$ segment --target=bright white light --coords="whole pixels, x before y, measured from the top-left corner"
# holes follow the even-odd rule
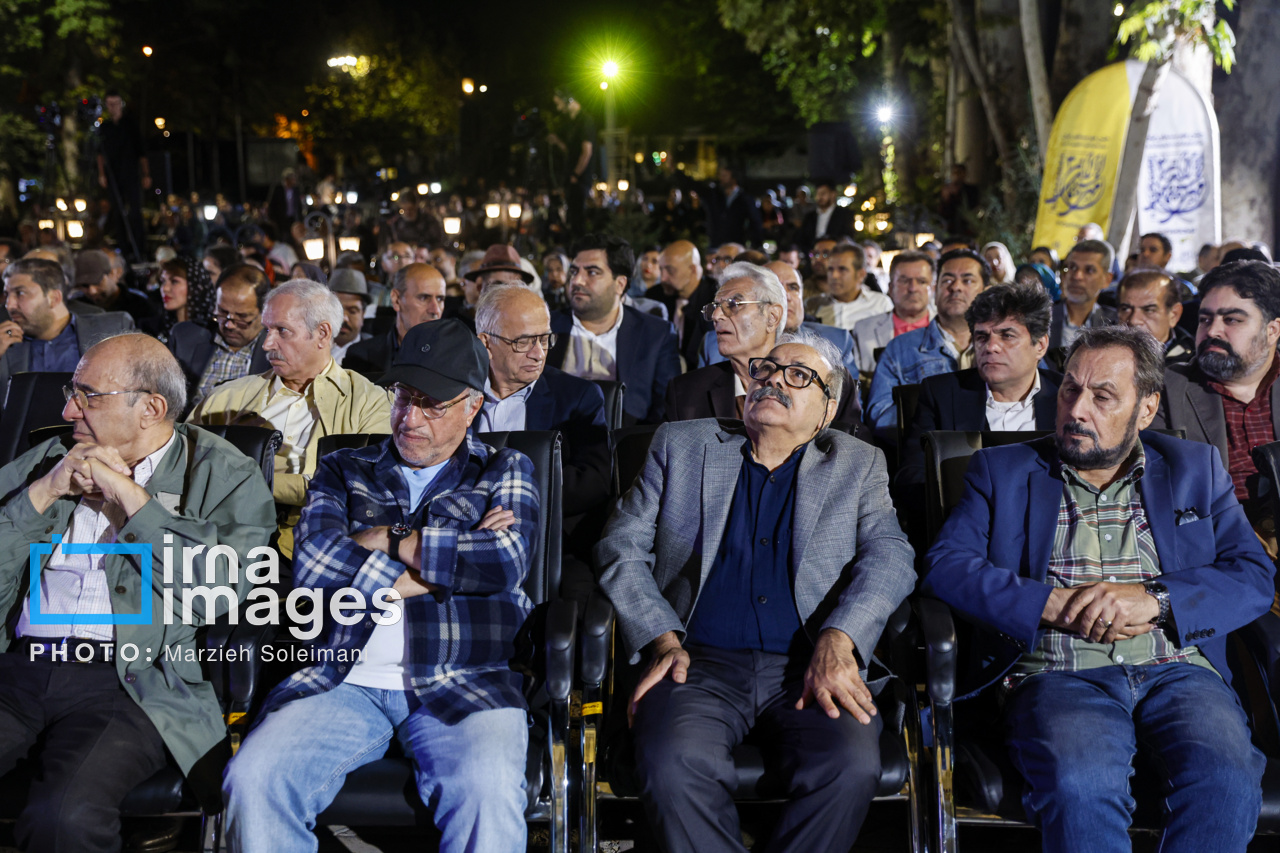
[[[624,192],[628,191],[630,187],[629,181],[625,179],[620,179],[617,183],[617,187],[619,191]]]
[[[74,204],[75,209],[79,212],[85,212],[87,209],[87,200],[80,198],[76,198]]]
[[[851,198],[856,195],[856,189],[857,189],[855,184],[851,184],[846,186],[843,192],[844,196]]]
[[[56,201],[56,207],[61,211],[65,212],[68,210],[68,206],[64,198],[57,198]]]
[[[393,192],[390,197],[390,200],[394,202],[399,200],[400,194],[397,192]]]
[[[463,78],[461,84],[464,94],[472,94],[475,90],[475,86],[474,81],[470,78]]]
[[[79,239],[83,237],[84,231],[83,225],[80,221],[72,220],[66,223],[68,237],[75,239]]]
[[[203,210],[204,216],[207,221],[211,221],[216,218],[218,211],[216,205],[208,204],[210,205],[204,205]]]
[[[314,197],[311,195],[306,195],[305,199],[307,206],[314,206]]]
[[[45,230],[51,230],[55,228],[55,222],[51,219],[43,219],[38,221],[38,229],[42,231]]]
[[[882,123],[888,123],[893,117],[893,109],[886,105],[878,108],[877,111],[877,118]]]
[[[443,224],[444,230],[447,235],[458,235],[461,231],[461,218],[456,216],[449,216],[444,218]]]
[[[600,89],[603,90],[608,90],[610,84],[606,81],[602,81],[600,84]]]
[[[595,190],[598,192],[604,193],[608,192],[608,184],[605,182],[598,182],[595,186]]]
[[[356,191],[349,191],[346,195],[346,199],[347,203],[353,205],[358,202],[358,195]]]
[[[417,185],[417,193],[420,195],[426,195],[429,190],[429,185],[425,183],[421,183]]]
[[[442,184],[439,182],[432,182],[430,185],[430,192],[433,194],[437,194],[441,193],[442,189]]]
[[[860,219],[856,219],[854,225],[855,231],[862,231],[864,228],[864,222]]]
[[[510,219],[517,220],[521,218],[523,212],[522,205],[518,203],[512,203],[508,205],[508,214]]]
[[[605,62],[602,67],[602,70],[605,76],[611,78],[617,75],[619,70],[618,64],[614,61],[610,60]]]
[[[481,93],[486,93],[488,89],[487,85],[483,84],[478,87],[478,91]]]
[[[497,203],[490,203],[485,206],[486,217],[490,219],[497,219],[501,214],[501,206]]]
[[[1114,8],[1113,11],[1114,16],[1118,17],[1122,17],[1124,13],[1124,7],[1122,3],[1117,3]]]
[[[340,236],[338,240],[340,251],[347,252],[359,252],[360,238],[357,236]]]
[[[850,198],[846,197],[842,197],[837,199],[836,204],[841,207],[847,207],[851,206],[853,202]]]
[[[310,238],[303,241],[303,246],[305,255],[308,260],[315,261],[322,259],[324,256],[324,240],[320,238]]]

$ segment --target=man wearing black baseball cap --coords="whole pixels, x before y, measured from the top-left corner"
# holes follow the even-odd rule
[[[523,588],[538,522],[539,496],[530,459],[511,449],[493,450],[467,432],[481,407],[489,360],[486,349],[460,320],[450,318],[419,324],[408,331],[383,382],[395,389],[389,438],[365,448],[332,452],[319,463],[296,533],[295,586],[331,590],[349,586],[370,599],[392,586],[404,597],[402,617],[391,625],[358,618],[352,626],[328,619],[314,646],[334,652],[328,660],[294,674],[267,697],[261,720],[228,768],[224,781],[231,847],[240,851],[307,849],[315,844],[309,827],[337,793],[344,775],[386,753],[388,723],[414,761],[420,797],[433,807],[443,850],[524,851],[526,843],[524,777],[528,727],[520,677],[510,669],[516,635],[531,609]]]

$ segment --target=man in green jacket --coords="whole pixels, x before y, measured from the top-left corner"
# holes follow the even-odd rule
[[[27,805],[15,826],[19,848],[43,851],[119,851],[119,806],[130,790],[165,766],[170,754],[205,802],[216,797],[221,768],[229,754],[225,727],[212,686],[203,678],[196,645],[196,629],[225,614],[250,590],[244,570],[232,572],[230,559],[195,556],[193,575],[184,578],[183,548],[227,546],[242,568],[263,559],[274,522],[273,498],[256,464],[220,437],[173,421],[185,404],[186,382],[177,361],[159,341],[138,333],[105,339],[83,354],[69,387],[63,417],[73,424],[73,436],[45,441],[0,470],[0,613],[6,616],[0,646],[0,776],[39,744]],[[31,589],[30,558],[39,560],[38,589]]]

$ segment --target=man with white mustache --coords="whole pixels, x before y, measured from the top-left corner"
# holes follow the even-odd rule
[[[347,433],[389,433],[390,399],[388,391],[376,386],[359,374],[339,367],[332,355],[332,341],[343,320],[342,304],[326,285],[302,279],[287,282],[268,293],[263,312],[263,325],[267,332],[263,347],[272,369],[219,385],[191,414],[187,421],[199,424],[248,424],[280,430],[284,439],[276,455],[273,493],[279,510],[280,552],[291,559],[293,551],[292,529],[297,522],[309,482],[317,466],[319,439],[324,435]]]

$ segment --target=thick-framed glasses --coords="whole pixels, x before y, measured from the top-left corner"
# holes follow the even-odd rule
[[[702,307],[702,315],[707,321],[711,322],[717,308],[724,312],[726,317],[734,316],[743,306],[755,304],[773,304],[762,300],[742,300],[735,297],[727,300],[715,300]]]
[[[461,397],[448,403],[442,403],[429,396],[417,394],[401,385],[398,384],[394,386],[395,395],[394,402],[396,406],[403,407],[413,406],[418,408],[426,419],[438,419],[444,417],[451,408],[463,402],[469,398],[470,394],[465,394]]]
[[[831,395],[828,385],[823,381],[815,370],[802,365],[782,365],[768,357],[760,357],[749,360],[748,371],[751,378],[761,382],[766,381],[781,370],[785,384],[796,389],[804,389],[815,382],[829,400]]]
[[[143,393],[149,394],[154,392],[146,389],[125,390],[105,392],[87,392],[68,383],[62,387],[65,400],[69,403],[74,400],[80,409],[89,409],[89,399],[99,397]]]
[[[542,348],[544,352],[555,346],[557,339],[556,333],[550,333],[538,335],[526,335],[511,339],[492,333],[486,333],[491,337],[502,341],[510,346],[515,353],[526,353],[531,350],[535,342]]]
[[[247,315],[230,313],[219,310],[215,310],[213,316],[216,322],[221,325],[228,325],[241,328],[247,328],[259,317],[258,313]]]

